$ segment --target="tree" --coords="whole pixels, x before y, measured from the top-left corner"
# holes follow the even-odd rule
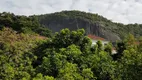
[[[97,79],[102,80],[106,80],[115,79],[115,73],[114,75],[115,69],[115,62],[114,62],[109,54],[103,51],[102,51],[97,54],[95,54],[91,60],[94,61],[91,63],[93,63],[91,67],[92,71],[97,78]]]
[[[124,55],[121,59],[121,61],[118,65],[118,67],[120,71],[118,71],[120,75],[121,73],[121,79],[132,80],[140,80],[141,79],[142,71],[141,66],[142,68],[142,54],[141,53],[137,53],[137,51],[133,49],[128,49],[130,50],[125,50],[124,53]]]
[[[111,56],[112,52],[112,45],[113,44],[109,43],[105,46],[104,47],[104,51],[108,52]]]
[[[98,52],[102,51],[103,49],[103,45],[101,41],[97,41],[97,43],[96,43],[98,48]]]
[[[54,77],[46,76],[44,76],[40,73],[39,73],[35,76],[37,77],[35,77],[31,80],[55,80]],[[26,79],[25,78],[25,80],[26,80]]]
[[[86,68],[88,69],[83,69],[82,71],[82,75],[84,78],[84,80],[89,80],[93,79],[94,80],[98,78],[94,77],[94,75],[92,71],[91,72],[91,68]]]
[[[68,63],[69,62],[65,63],[65,66],[64,64],[63,69],[62,67],[59,71],[58,79],[65,80],[82,80],[83,78],[78,72],[77,65],[76,64]]]

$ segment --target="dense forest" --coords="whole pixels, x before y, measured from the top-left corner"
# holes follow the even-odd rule
[[[105,21],[105,24],[114,25],[120,25],[118,31],[125,33],[127,36],[126,38],[122,40],[117,42],[116,45],[112,45],[111,42],[104,46],[103,46],[101,41],[98,41],[97,44],[92,46],[92,42],[90,38],[87,37],[84,29],[73,30],[69,30],[68,27],[57,32],[53,34],[52,31],[47,28],[46,25],[41,24],[41,20],[36,16],[20,16],[9,13],[0,13],[0,79],[3,80],[141,80],[142,70],[142,40],[141,35],[139,31],[141,27],[138,24],[130,25],[125,25],[117,23],[113,23],[105,18],[98,18],[99,22]],[[132,26],[132,30],[137,27],[137,33],[125,32],[126,26],[127,30],[131,28],[127,26]],[[112,54],[112,49],[115,47],[117,54]],[[57,19],[54,16],[53,19]],[[74,13],[70,13],[71,15]],[[85,18],[85,13],[84,16]]]

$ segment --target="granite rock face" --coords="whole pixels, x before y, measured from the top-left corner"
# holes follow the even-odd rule
[[[66,28],[70,29],[71,30],[83,29],[82,28],[86,31],[86,35],[90,34],[98,36],[107,39],[105,40],[113,41],[120,40],[120,37],[112,32],[108,30],[106,30],[102,27],[105,27],[103,26],[98,23],[88,23],[90,22],[85,20],[79,19],[73,19],[67,18],[63,18],[59,20],[49,20],[48,22],[48,19],[44,20],[44,19],[40,21],[42,25],[46,26],[47,27],[51,30],[53,31],[51,32],[58,32],[63,29]]]
[[[78,11],[62,11],[64,12],[59,12],[55,13],[42,15],[38,17],[39,20],[41,24],[45,26],[46,27],[47,27],[51,30],[53,31],[51,32],[58,32],[63,29],[66,28],[71,29],[69,30],[73,30],[82,29],[82,28],[86,31],[86,35],[90,34],[98,36],[107,39],[105,40],[113,41],[120,40],[120,38],[117,33],[116,35],[115,29],[116,31],[117,27],[116,25],[112,25],[113,23],[105,18],[96,14],[92,14]]]

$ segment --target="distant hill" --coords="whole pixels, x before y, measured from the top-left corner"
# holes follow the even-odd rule
[[[138,37],[142,35],[142,25],[140,24],[130,24],[126,25],[119,23],[115,23],[97,14],[88,13],[79,11],[61,11],[63,12],[58,12],[49,14],[39,15],[38,18],[41,24],[47,27],[54,32],[58,32],[62,29],[65,28],[69,28],[70,30],[74,30],[82,28],[85,29],[86,33],[87,34],[91,34],[102,37],[108,40],[113,41],[120,40],[124,38],[124,37],[130,33],[134,35],[136,37]]]
[[[43,36],[47,36],[48,37],[52,36],[51,31],[54,33],[55,32],[59,32],[61,29],[68,28],[71,30],[76,30],[81,28],[85,29],[86,33],[86,35],[91,34],[91,35],[95,35],[106,39],[107,40],[114,41],[123,39],[130,33],[134,35],[135,37],[139,37],[142,36],[142,24],[131,24],[125,25],[121,23],[115,23],[110,20],[107,19],[97,14],[88,13],[79,11],[61,11],[63,12],[58,12],[49,14],[39,15],[33,15],[28,17],[26,16],[22,16],[16,15],[12,13],[8,13],[6,12],[0,13],[0,29],[3,27],[9,27],[13,29],[20,33],[37,33]]]

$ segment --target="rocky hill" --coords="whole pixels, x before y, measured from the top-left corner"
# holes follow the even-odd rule
[[[83,28],[86,32],[86,35],[91,34],[91,35],[95,35],[106,39],[110,41],[114,41],[123,39],[130,33],[134,35],[135,37],[139,37],[142,36],[142,24],[131,24],[125,25],[121,23],[115,23],[110,20],[107,19],[97,14],[88,13],[79,11],[61,11],[63,12],[58,12],[49,14],[37,15],[33,15],[28,17],[26,16],[22,16],[16,15],[12,13],[8,13],[6,12],[0,13],[0,29],[2,29],[2,27],[9,27],[15,30],[19,33],[35,33],[39,34],[43,36],[51,37],[52,36],[51,31],[54,33],[55,32],[59,32],[61,29],[68,28],[71,30],[75,30]]]
[[[71,30],[76,30],[81,28],[85,29],[86,33],[87,34],[91,34],[102,37],[108,40],[113,41],[119,40],[123,39],[126,35],[130,33],[136,36],[137,36],[137,37],[142,35],[141,31],[142,27],[142,25],[136,24],[130,24],[126,25],[119,23],[115,23],[97,14],[88,13],[84,12],[76,11],[61,11],[63,12],[58,12],[50,14],[40,15],[38,17],[41,24],[47,27],[54,32],[58,32],[62,29],[65,28],[69,28]]]

